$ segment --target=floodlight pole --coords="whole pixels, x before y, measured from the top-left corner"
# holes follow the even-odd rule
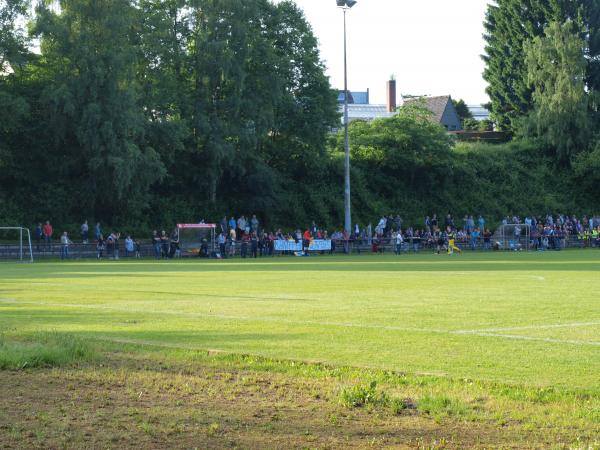
[[[344,160],[345,178],[344,200],[345,220],[345,230],[349,237],[352,233],[351,212],[351,196],[350,173],[350,159],[348,121],[348,88],[347,65],[347,51],[346,12],[350,7],[345,6],[341,8],[343,9],[344,32],[344,149],[345,155]]]

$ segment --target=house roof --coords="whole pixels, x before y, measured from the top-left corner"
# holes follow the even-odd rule
[[[358,104],[348,104],[348,114],[349,122],[356,120],[372,120],[378,118],[388,118],[396,115],[387,111],[386,105]],[[344,106],[340,104],[339,111],[343,114]],[[342,119],[343,122],[343,115]]]
[[[369,105],[369,91],[367,90],[366,92],[348,91],[348,103],[352,104]],[[338,103],[344,104],[344,97],[345,91],[341,90],[338,93]]]
[[[451,97],[448,95],[444,96],[428,97],[421,97],[406,99],[404,101],[404,105],[414,104],[420,102],[424,102],[424,106],[433,113],[432,121],[434,119],[437,123],[441,123],[443,115],[449,102],[451,101]]]

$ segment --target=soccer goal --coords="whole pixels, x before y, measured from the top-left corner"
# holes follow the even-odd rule
[[[529,251],[531,242],[531,227],[527,224],[503,224],[494,237],[495,240],[494,245],[498,246],[500,250],[517,251]]]
[[[33,254],[30,230],[22,227],[0,227],[0,261],[13,262],[33,262]]]
[[[182,256],[200,256],[209,257],[215,250],[215,236],[216,224],[178,224],[177,227],[179,238],[179,247]]]

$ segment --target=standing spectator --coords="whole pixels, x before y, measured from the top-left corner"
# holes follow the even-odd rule
[[[228,226],[229,226],[229,230],[235,230],[236,226],[236,222],[233,216],[229,219]]]
[[[43,232],[42,223],[38,223],[38,224],[35,229],[35,237],[37,249],[38,252],[40,252],[40,246],[43,239]]]
[[[49,221],[45,221],[47,222],[43,225],[43,230],[44,239],[46,247],[47,250],[51,250],[51,241],[53,232],[53,228]]]
[[[310,244],[312,237],[311,233],[309,229],[306,229],[302,237],[302,249],[305,254],[307,254],[310,246]]]
[[[393,234],[392,237],[394,241],[395,245],[395,253],[396,255],[400,255],[402,249],[403,239],[402,232],[403,231],[399,230]]]
[[[103,253],[105,249],[105,242],[103,236],[100,234],[97,239],[96,246],[97,255],[97,259],[101,259],[103,255]]]
[[[85,244],[89,243],[88,242],[89,232],[89,227],[87,219],[81,226],[80,229],[82,239],[82,243]]]
[[[102,232],[101,227],[99,222],[97,222],[95,226],[95,237],[97,241],[102,235]]]
[[[120,247],[119,249],[120,241],[120,233],[118,232],[113,232],[114,251],[114,255],[113,255],[115,260],[119,260],[119,253]]]
[[[473,251],[477,249],[478,242],[480,238],[480,230],[481,229],[477,228],[471,233],[471,248]]]
[[[252,232],[250,240],[251,252],[251,257],[253,258],[257,258],[258,254],[258,237],[256,233],[257,232]]]
[[[249,236],[248,234],[244,232],[241,239],[241,255],[242,259],[247,257],[248,247]]]
[[[268,255],[268,245],[269,238],[267,233],[266,232],[262,234],[262,235],[258,242],[259,251],[259,255],[262,257]]]
[[[221,232],[223,233],[227,233],[228,229],[228,222],[226,216],[223,216],[223,217],[220,223]]]
[[[139,240],[135,239],[134,242],[135,258],[139,259],[141,256],[141,245],[139,241]]]
[[[250,221],[250,231],[256,233],[258,233],[259,229],[258,230],[259,225],[259,221],[256,216],[257,215],[253,215],[251,220]]]
[[[179,257],[180,255],[180,239],[179,232],[177,228],[175,228],[172,232],[170,237],[170,241],[169,258]]]
[[[485,220],[481,214],[478,219],[478,223],[480,231],[481,230],[485,230]]]
[[[242,239],[245,232],[246,234],[246,220],[245,216],[242,215],[237,221],[237,232],[238,236],[242,236]]]
[[[487,250],[491,250],[491,240],[492,234],[489,229],[485,229],[484,234],[483,232],[484,245],[484,249]]]
[[[235,224],[234,227],[230,228],[229,235],[229,256],[234,258],[235,254],[235,248],[237,237],[235,228]]]
[[[223,231],[220,232],[218,236],[217,241],[219,246],[219,250],[222,258],[226,258],[226,248],[225,241],[226,243],[225,235]]]
[[[107,237],[105,241],[107,256],[108,258],[112,259],[114,252],[114,237],[113,233],[110,233]]]
[[[160,259],[161,253],[161,245],[160,236],[159,236],[157,231],[153,229],[152,238],[152,242],[154,253],[155,259]]]
[[[62,261],[63,260],[68,259],[69,255],[69,244],[72,243],[68,236],[67,232],[65,230],[62,235],[60,240],[61,242],[61,251],[60,256]]]
[[[401,230],[403,222],[402,218],[401,218],[398,213],[394,219],[394,226],[396,231],[397,231]]]
[[[134,242],[130,235],[128,235],[125,240],[125,256],[128,257],[134,254]]]
[[[167,258],[169,254],[169,239],[167,235],[166,234],[165,230],[162,230],[161,232],[160,239],[159,237],[160,241],[161,254],[162,258]]]

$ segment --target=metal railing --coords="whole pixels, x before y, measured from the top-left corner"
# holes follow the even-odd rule
[[[561,237],[551,237],[538,236],[534,234],[528,239],[522,236],[504,245],[497,246],[493,238],[487,241],[482,237],[475,239],[467,238],[455,240],[455,245],[463,251],[517,250],[521,249],[540,250],[558,250],[576,248],[600,248],[600,239],[583,238],[573,235]],[[395,253],[398,249],[400,253],[413,253],[438,250],[438,241],[433,239],[408,238],[397,248],[394,238],[364,238],[345,240],[332,240],[332,250],[310,252],[316,255],[325,254]],[[151,241],[140,242],[138,251],[127,252],[123,243],[112,249],[106,246],[103,251],[99,252],[95,243],[73,243],[68,245],[68,259],[97,259],[100,253],[101,259],[134,259],[138,257],[146,259],[167,258],[170,252],[166,248],[161,246],[158,252]],[[47,243],[40,241],[32,244],[34,260],[57,258],[61,257],[62,244],[58,242]],[[244,250],[247,257],[253,257],[253,248],[250,242],[235,241],[233,247],[229,240],[225,245],[224,257],[241,257]],[[18,244],[0,243],[0,260],[17,260],[20,250]],[[294,253],[289,251],[285,252],[275,251],[273,245],[267,241],[257,244],[256,253],[260,257],[279,256]],[[188,254],[184,252],[182,256],[200,256],[196,254]],[[221,253],[219,244],[215,244],[216,251]],[[210,250],[206,256],[212,256]]]

